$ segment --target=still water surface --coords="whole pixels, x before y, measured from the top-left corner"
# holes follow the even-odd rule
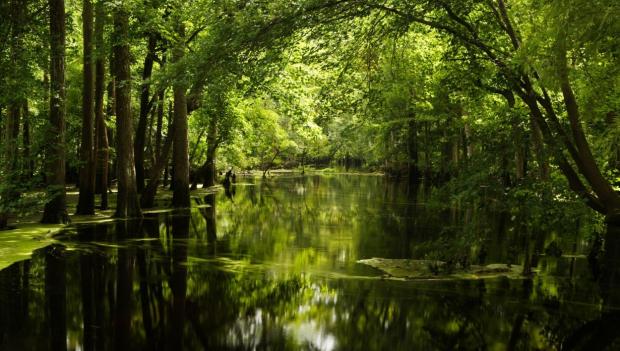
[[[49,349],[112,350],[224,349],[229,350],[350,350],[559,349],[564,348],[611,349],[620,324],[617,312],[619,294],[613,278],[599,279],[586,258],[590,244],[588,232],[563,228],[539,235],[523,234],[512,217],[470,208],[440,210],[425,204],[426,193],[376,176],[310,176],[302,177],[279,177],[266,180],[243,178],[230,191],[194,198],[196,206],[186,213],[148,213],[143,220],[84,225],[64,231],[56,244],[35,252],[32,258],[0,271],[0,350],[45,350]],[[504,263],[533,265],[537,273],[527,278],[447,279],[398,280],[356,261],[373,257],[446,260],[466,258],[474,264]]]

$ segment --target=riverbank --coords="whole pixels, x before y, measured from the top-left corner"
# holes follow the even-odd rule
[[[30,258],[33,251],[54,243],[54,236],[66,229],[79,224],[89,224],[109,222],[117,220],[113,217],[116,204],[116,188],[109,195],[109,210],[97,210],[94,215],[78,215],[74,214],[78,199],[79,191],[74,187],[67,189],[67,205],[71,222],[67,224],[46,225],[39,223],[42,213],[42,206],[28,215],[17,218],[12,218],[10,224],[14,228],[0,232],[0,269],[5,268],[16,262]],[[325,175],[383,176],[385,174],[378,172],[348,171],[335,168],[326,168],[322,169],[306,168],[304,175]],[[170,207],[162,205],[172,199],[172,191],[160,187],[156,199],[156,207],[144,210],[144,214],[174,210]],[[302,174],[300,169],[275,169],[269,171],[268,177],[297,176]],[[208,194],[215,193],[221,189],[220,184],[206,189],[201,187],[190,192],[193,199],[199,199]],[[254,170],[238,173],[238,177],[262,177],[262,171]],[[95,208],[99,208],[99,196]]]
[[[30,213],[29,215],[11,219],[10,225],[12,229],[0,231],[0,270],[20,261],[29,259],[34,251],[54,243],[54,236],[62,231],[79,224],[91,224],[111,222],[117,220],[113,217],[116,204],[116,189],[109,194],[109,210],[96,210],[95,215],[74,215],[79,193],[75,188],[67,189],[67,200],[70,223],[64,224],[39,224],[42,214],[42,207]],[[193,190],[191,192],[192,198],[199,198],[217,192],[221,187],[215,186],[210,188]],[[156,203],[160,204],[172,199],[172,191],[165,189],[159,189],[156,199]],[[144,214],[174,210],[167,206],[157,206],[143,211]],[[95,208],[99,208],[98,196]]]

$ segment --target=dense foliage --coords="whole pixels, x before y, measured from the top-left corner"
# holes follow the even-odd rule
[[[459,201],[486,193],[510,210],[531,203],[561,208],[581,203],[617,222],[620,209],[620,64],[620,4],[614,1],[539,1],[311,0],[283,1],[208,0],[184,1],[75,1],[5,0],[0,2],[2,42],[0,48],[0,115],[2,122],[2,168],[0,176],[0,226],[7,227],[11,218],[46,202],[44,222],[65,221],[64,182],[79,184],[78,214],[94,214],[96,193],[101,194],[100,208],[107,208],[107,190],[118,182],[117,216],[140,216],[139,205],[151,206],[158,186],[172,183],[175,207],[188,206],[190,184],[215,185],[220,170],[260,170],[264,173],[276,168],[380,171],[398,179],[444,186]],[[59,25],[67,34],[60,38]]]

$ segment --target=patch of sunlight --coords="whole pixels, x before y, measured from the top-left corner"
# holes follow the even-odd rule
[[[44,247],[54,242],[51,236],[63,228],[63,225],[53,225],[31,224],[14,229],[0,232],[0,270],[6,268],[14,263],[30,258],[33,251]]]

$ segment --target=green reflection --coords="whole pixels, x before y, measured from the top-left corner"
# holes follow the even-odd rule
[[[620,252],[619,228],[610,228],[597,268],[588,263],[588,234],[582,230],[559,236],[558,232],[536,233],[510,217],[480,208],[452,207],[442,209],[430,206],[429,192],[389,182],[380,176],[324,176],[284,177],[265,180],[244,179],[226,192],[198,197],[192,211],[148,214],[143,220],[81,225],[61,236],[62,243],[36,251],[31,258],[0,271],[0,349],[72,349],[97,350],[132,349],[162,350],[173,349],[381,350],[442,349],[556,349],[596,344],[598,348],[614,347],[620,294],[617,282]],[[356,262],[373,258],[441,261],[472,269],[497,263],[503,267],[531,267],[532,274],[484,279],[434,279],[432,270],[421,280],[409,279],[395,280],[379,270]]]

